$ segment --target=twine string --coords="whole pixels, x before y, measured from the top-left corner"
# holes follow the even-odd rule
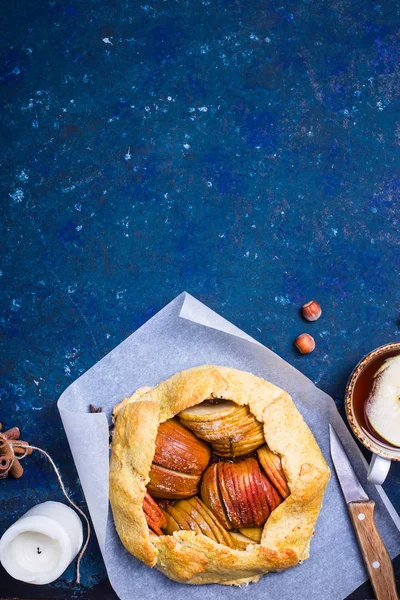
[[[14,447],[16,446],[25,448],[25,452],[17,457],[19,461],[28,455],[28,450],[35,450],[45,456],[52,466],[59,482],[63,494],[71,506],[82,516],[86,523],[87,527],[87,533],[85,542],[80,551],[78,556],[76,570],[76,583],[80,585],[80,567],[81,561],[86,551],[91,535],[91,529],[89,521],[86,515],[73,501],[69,496],[67,492],[60,472],[50,455],[42,449],[38,447],[30,445],[25,445],[21,446],[21,442],[17,440],[9,440],[12,451],[12,458],[11,467],[16,457]]]

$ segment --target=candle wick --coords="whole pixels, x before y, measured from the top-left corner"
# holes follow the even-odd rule
[[[42,553],[42,549],[41,551],[40,547],[37,548],[37,553],[40,554]]]

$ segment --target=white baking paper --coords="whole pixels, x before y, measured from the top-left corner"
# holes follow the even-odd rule
[[[367,576],[349,519],[343,497],[330,461],[328,423],[333,424],[367,493],[376,503],[376,519],[381,534],[392,558],[400,552],[399,518],[383,491],[366,482],[366,469],[361,454],[339,414],[332,399],[298,371],[265,347],[188,294],[184,292],[175,299],[65,390],[57,403],[95,529],[111,584],[121,600],[149,597],[153,600],[184,600],[189,593],[191,600],[216,600],[223,594],[224,600],[246,599],[251,600],[342,600],[366,580]],[[161,573],[144,565],[125,550],[116,533],[108,500],[108,467],[109,461],[108,426],[113,405],[143,385],[153,386],[181,370],[203,364],[224,365],[249,371],[270,381],[288,391],[314,434],[332,471],[332,475],[311,546],[311,557],[301,565],[282,573],[269,573],[257,583],[241,588],[212,585],[190,587],[171,581]],[[104,407],[102,413],[90,414],[87,407],[91,404]]]

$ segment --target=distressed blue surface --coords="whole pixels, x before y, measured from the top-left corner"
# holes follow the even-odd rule
[[[1,358],[0,419],[5,426],[20,425],[24,438],[51,451],[75,500],[85,506],[56,408],[56,399],[70,383],[184,289],[252,335],[297,367],[342,405],[344,385],[355,363],[372,348],[400,338],[399,285],[400,6],[392,0],[374,4],[358,0],[270,2],[208,1],[103,2],[95,0],[2,3],[0,90],[2,100],[1,205]],[[54,475],[39,457],[30,457],[22,480],[0,482],[0,533],[32,504],[49,499],[62,499]],[[53,587],[35,588],[13,582],[0,569],[1,594],[29,597],[113,597],[104,583],[102,560],[94,541],[83,564],[83,590],[74,586],[72,567]],[[305,330],[316,336],[317,348],[310,357],[298,356],[291,345],[294,337]],[[300,320],[299,306],[314,296],[323,306],[323,318],[311,325]],[[400,470],[395,463],[384,487],[399,511]]]

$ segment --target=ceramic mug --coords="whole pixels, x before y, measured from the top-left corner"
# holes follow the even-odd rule
[[[372,351],[361,360],[353,371],[347,384],[345,395],[345,403],[348,422],[354,434],[365,447],[373,453],[368,472],[368,481],[377,485],[383,484],[391,465],[391,461],[400,461],[400,449],[386,442],[372,431],[364,412],[360,408],[362,391],[367,392],[367,388],[363,388],[368,381],[372,382],[372,376],[386,359],[400,354],[400,341],[382,346]],[[367,400],[365,396],[363,406]]]

